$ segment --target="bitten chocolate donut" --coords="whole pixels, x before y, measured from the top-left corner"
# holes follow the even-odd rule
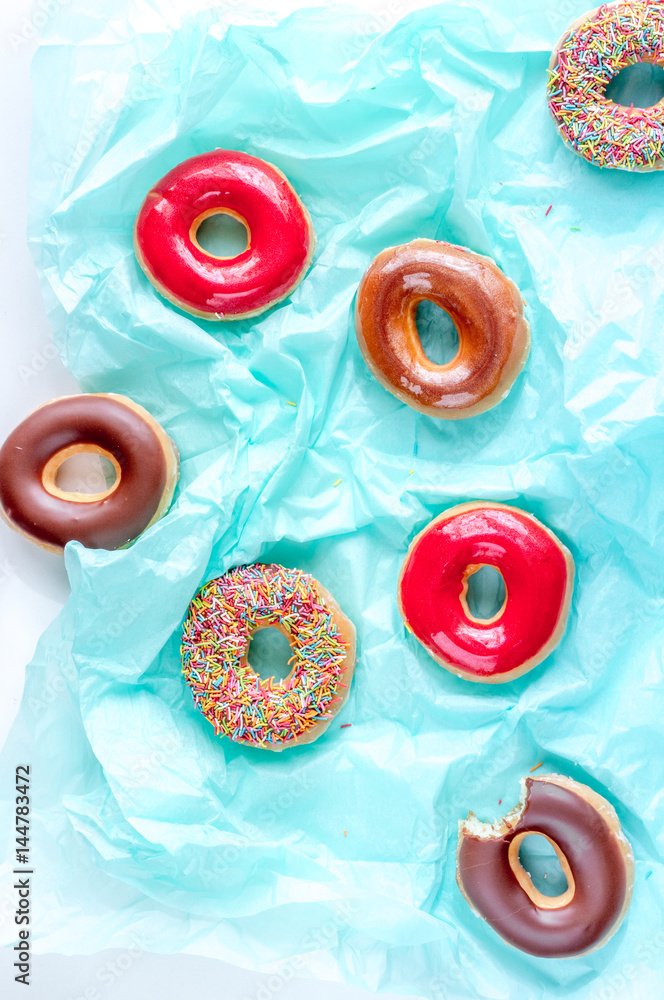
[[[184,675],[193,693],[196,706],[220,734],[242,745],[277,751],[317,739],[346,701],[355,665],[355,628],[328,591],[309,574],[272,563],[238,567],[204,585],[192,600],[183,629],[181,652]],[[292,670],[285,680],[261,679],[248,662],[249,643],[255,631],[268,627],[275,627],[287,637],[292,647]]]
[[[90,548],[116,549],[127,545],[163,515],[170,505],[178,477],[179,460],[177,448],[162,428],[145,409],[125,396],[113,394],[82,394],[56,399],[39,407],[12,431],[0,450],[0,512],[11,527],[45,549],[61,552],[68,541],[76,540]],[[58,488],[56,478],[61,465],[68,458],[83,451],[105,457],[114,467],[116,479],[105,491],[94,494],[65,492]]]
[[[605,95],[608,84],[624,68],[637,63],[663,64],[664,8],[663,0],[618,0],[587,12],[570,26],[554,48],[550,62],[547,92],[549,109],[562,139],[574,152],[596,166],[643,172],[662,169],[664,165],[664,99],[647,108],[619,105]]]
[[[271,164],[239,151],[217,149],[188,159],[167,173],[148,193],[136,219],[134,234],[135,251],[140,265],[159,293],[175,305],[193,315],[210,320],[230,320],[256,316],[290,295],[303,277],[311,262],[315,246],[315,235],[309,214],[282,172]],[[206,218],[219,213],[233,216],[245,225],[248,233],[248,246],[243,252],[230,258],[216,256],[204,250],[197,241],[197,229]]]
[[[445,668],[466,680],[498,683],[515,679],[541,662],[557,646],[565,629],[573,588],[574,564],[570,552],[550,530],[526,512],[506,505],[480,501],[458,505],[440,514],[416,536],[406,555],[398,583],[398,607],[406,625],[434,659]],[[466,599],[469,577],[485,564],[494,567],[503,576],[506,594],[503,606],[493,618],[484,621],[471,615]]]
[[[583,955],[604,945],[618,928],[630,905],[634,876],[633,851],[624,836],[614,809],[604,798],[586,786],[564,776],[549,774],[522,779],[522,800],[508,815],[492,824],[480,822],[472,812],[460,823],[457,857],[457,882],[470,907],[510,944],[527,953],[541,957],[562,958]],[[559,896],[547,896],[538,891],[518,858],[521,841],[529,834],[541,834],[553,845],[567,882],[567,890]]]
[[[530,348],[529,326],[523,315],[523,302],[515,284],[500,271],[492,260],[457,245],[427,239],[417,239],[407,244],[385,249],[371,263],[360,284],[356,302],[356,329],[359,344],[367,365],[378,381],[401,401],[430,416],[446,419],[459,419],[485,412],[505,398],[524,365]],[[456,356],[447,364],[437,365],[425,355],[416,326],[417,305],[427,299],[449,313],[458,331],[459,345]]]

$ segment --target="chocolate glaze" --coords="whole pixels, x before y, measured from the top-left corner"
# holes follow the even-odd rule
[[[114,549],[127,544],[145,529],[158,509],[167,482],[167,466],[163,446],[156,432],[137,411],[112,396],[90,394],[65,397],[45,404],[26,418],[9,436],[0,450],[0,503],[7,518],[14,526],[38,542],[49,546],[62,547],[70,540],[78,540],[87,547]],[[96,445],[113,454],[122,472],[117,489],[105,498],[97,501],[78,502],[51,495],[42,484],[42,472],[48,460],[64,448],[77,444]]]
[[[419,239],[408,244],[384,250],[370,265],[360,285],[356,308],[356,326],[359,343],[369,367],[385,387],[418,409],[432,408],[437,416],[467,415],[463,411],[480,412],[501,400],[522,368],[529,345],[529,329],[523,317],[523,305],[515,285],[488,259],[457,246],[437,241]],[[424,300],[433,301],[451,316],[459,334],[459,351],[448,365],[435,365],[424,353],[417,331],[415,319],[418,304]]]
[[[622,914],[628,891],[626,863],[615,834],[601,815],[585,798],[569,789],[546,779],[526,778],[527,798],[522,815],[510,833],[502,837],[482,840],[463,831],[458,852],[458,880],[463,892],[476,910],[506,941],[525,952],[542,957],[568,957],[589,951],[611,933]],[[508,861],[509,844],[516,835],[525,832],[544,834],[557,844],[567,859],[575,882],[573,899],[565,906],[555,909],[537,908],[517,881]]]

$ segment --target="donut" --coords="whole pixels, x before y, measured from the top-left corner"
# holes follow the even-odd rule
[[[558,131],[564,141],[575,153],[597,166],[644,172],[663,168],[664,99],[649,108],[619,105],[604,96],[607,85],[623,68],[639,62],[664,64],[664,2],[660,0],[619,0],[615,3],[605,4],[583,15],[568,28],[553,50],[550,63],[547,91],[548,105]]]
[[[242,152],[219,149],[189,158],[166,174],[148,193],[138,213],[134,231],[134,247],[139,264],[160,295],[191,315],[210,320],[241,319],[258,315],[290,295],[309,269],[315,247],[315,236],[309,214],[282,172],[271,164]],[[248,232],[248,247],[235,257],[218,257],[202,249],[197,240],[198,227],[206,218],[216,214],[229,214],[244,224]]]
[[[532,515],[508,505],[479,501],[453,506],[430,522],[411,543],[398,580],[398,607],[406,627],[438,663],[456,675],[470,681],[500,683],[517,678],[544,660],[559,642],[565,630],[573,587],[574,565],[571,554],[558,538]],[[506,593],[502,608],[491,619],[481,620],[471,614],[466,599],[469,577],[484,565],[492,566],[502,575]]]
[[[428,239],[417,239],[407,244],[385,249],[370,264],[361,281],[356,300],[356,330],[360,349],[371,372],[388,391],[415,409],[436,418],[455,419],[473,416],[491,408],[505,398],[524,365],[530,348],[530,330],[523,313],[523,302],[515,284],[500,271],[494,262],[463,247]],[[416,324],[417,305],[427,299],[447,312],[456,326],[460,343],[455,357],[445,365],[434,364],[423,351]]]
[[[183,628],[181,651],[183,672],[198,709],[214,727],[216,733],[243,745],[276,751],[315,740],[321,735],[347,699],[355,664],[355,628],[326,589],[308,573],[274,564],[256,564],[238,567],[204,585],[192,600]],[[256,630],[274,626],[290,640],[292,670],[285,680],[261,679],[248,662],[249,643]]]
[[[548,958],[566,958],[585,954],[603,946],[617,930],[630,905],[634,876],[633,850],[623,834],[615,810],[608,801],[588,787],[563,775],[548,774],[521,779],[522,796],[518,805],[506,816],[492,824],[480,822],[472,812],[460,823],[457,856],[457,884],[473,911],[487,922],[509,944],[532,955]],[[558,896],[546,896],[537,889],[518,858],[521,841],[530,833],[544,836],[554,848],[567,882],[567,890]]]
[[[179,460],[177,448],[155,419],[141,406],[123,395],[101,393],[61,397],[39,407],[13,430],[0,449],[0,513],[11,527],[46,550],[61,552],[68,541],[76,540],[89,548],[119,549],[127,545],[163,515],[170,505],[178,478]],[[57,486],[57,473],[65,460],[82,451],[102,456],[111,461],[117,478],[104,492],[93,494],[66,492]]]

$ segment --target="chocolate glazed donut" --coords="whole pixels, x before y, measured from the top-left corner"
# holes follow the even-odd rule
[[[529,326],[523,315],[523,303],[516,285],[500,271],[494,262],[463,247],[426,239],[417,239],[408,244],[385,249],[372,261],[361,282],[356,301],[356,328],[359,345],[370,370],[382,385],[405,403],[435,418],[456,419],[476,415],[496,405],[506,396],[525,363],[530,347]],[[416,326],[417,305],[427,299],[448,312],[458,330],[459,346],[456,356],[446,365],[436,365],[424,353]]]
[[[619,926],[630,904],[634,875],[633,850],[624,837],[612,805],[589,788],[566,777],[552,774],[522,779],[522,801],[509,815],[493,824],[480,823],[472,813],[460,823],[457,859],[457,880],[462,893],[474,911],[486,920],[508,943],[525,952],[542,957],[570,957],[584,954],[602,946]],[[565,893],[549,898],[537,890],[519,860],[519,847],[524,837],[532,833],[544,835],[554,847],[568,883]]]
[[[164,513],[170,504],[178,477],[178,452],[173,442],[149,413],[127,397],[114,394],[83,394],[56,399],[40,407],[15,428],[0,450],[0,512],[11,527],[46,549],[60,552],[68,541],[77,540],[87,547],[114,549],[127,545]],[[116,480],[108,489],[98,494],[68,493],[58,488],[56,481],[58,469],[67,458],[82,451],[106,457],[114,467]]]

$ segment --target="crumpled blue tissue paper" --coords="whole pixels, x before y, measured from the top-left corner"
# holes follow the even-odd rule
[[[29,234],[59,352],[84,391],[125,393],[150,410],[177,443],[183,461],[172,510],[125,551],[90,551],[73,542],[64,553],[72,597],[42,639],[28,671],[20,713],[2,756],[3,774],[22,761],[32,764],[33,859],[40,886],[32,929],[35,950],[83,953],[114,946],[209,955],[281,976],[306,975],[429,998],[639,998],[657,993],[664,961],[664,685],[661,660],[664,617],[663,185],[661,177],[597,170],[561,144],[545,104],[546,71],[552,45],[583,8],[550,0],[455,0],[395,19],[341,8],[303,10],[282,19],[228,5],[177,16],[167,3],[72,0],[50,16],[35,61]],[[358,628],[359,658],[348,704],[317,743],[275,755],[216,739],[181,679],[180,625],[197,586],[233,565],[270,560],[311,572],[334,594]],[[395,604],[396,580],[409,543],[430,519],[452,504],[482,498],[512,503],[536,515],[569,545],[578,567],[568,630],[556,651],[534,671],[505,686],[472,685],[441,669],[403,628]],[[538,764],[590,784],[614,804],[637,857],[634,898],[623,927],[602,950],[581,958],[545,961],[513,950],[468,908],[455,883],[456,822],[470,810],[491,820],[516,804],[519,778]],[[365,267],[381,249],[420,237],[448,240],[493,257],[524,293],[533,341],[529,361],[507,400],[469,421],[435,421],[400,403],[374,380],[360,355],[353,324],[354,295]],[[215,324],[193,318],[166,303],[143,276],[132,249],[132,224],[145,193],[170,167],[215,146],[243,150],[278,165],[310,211],[319,241],[311,270],[287,301],[256,319]],[[13,817],[11,791],[3,790],[3,816]],[[2,881],[11,894],[10,861]]]

